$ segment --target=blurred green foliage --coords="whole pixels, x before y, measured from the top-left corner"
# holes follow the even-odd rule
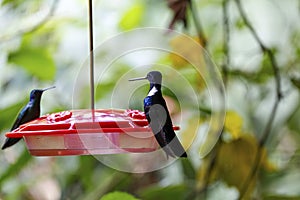
[[[101,200],[115,200],[119,199],[130,200],[138,200],[137,198],[133,197],[133,196],[123,192],[114,192],[107,194],[102,197]]]
[[[122,30],[127,31],[134,28],[138,27],[140,25],[143,18],[144,10],[145,9],[144,6],[145,6],[143,3],[139,2],[135,4],[126,11],[120,21],[119,25]]]
[[[203,23],[203,28],[207,36],[207,49],[218,66],[224,66],[224,57],[229,57],[231,61],[226,73],[227,78],[226,89],[228,112],[226,116],[224,131],[215,149],[204,159],[199,156],[199,143],[195,142],[188,150],[189,159],[176,160],[171,167],[143,174],[134,174],[117,171],[104,165],[92,156],[46,157],[38,158],[30,156],[24,145],[19,144],[0,153],[0,199],[75,199],[86,200],[143,199],[147,200],[162,199],[212,199],[216,196],[223,199],[234,199],[238,197],[242,183],[253,164],[254,154],[257,150],[260,136],[275,97],[274,86],[274,74],[269,58],[258,49],[255,40],[251,39],[245,23],[238,14],[233,1],[230,2],[229,21],[231,41],[228,56],[224,46],[222,13],[223,1],[198,1],[192,0]],[[76,80],[78,67],[88,55],[86,1],[77,0],[71,2],[57,1],[57,12],[36,29],[15,34],[7,41],[5,30],[1,26],[0,41],[0,94],[0,120],[1,142],[5,139],[4,135],[10,128],[19,110],[26,104],[28,97],[21,96],[35,87],[41,88],[45,85],[57,85],[57,91],[46,95],[42,103],[44,111],[49,113],[72,108],[72,98],[73,84]],[[285,22],[272,25],[283,31],[274,35],[264,30],[264,39],[269,42],[275,57],[279,60],[283,96],[267,145],[263,148],[262,164],[251,185],[246,199],[300,199],[299,184],[299,164],[300,128],[299,124],[300,114],[299,90],[300,70],[299,38],[300,32],[299,24],[293,24],[299,17],[299,11],[286,8],[299,6],[296,1],[285,2],[273,1],[255,1],[259,5],[267,6],[272,12],[264,11],[256,22],[254,14],[249,16],[256,23],[254,27],[259,32],[262,27],[260,23],[266,15],[270,17],[284,18]],[[118,5],[114,5],[113,1],[95,1],[95,36],[98,42],[107,36],[145,26],[156,26],[167,27],[173,12],[180,11],[179,7],[168,8],[167,1],[123,1]],[[200,127],[197,133],[201,134],[200,130],[208,125],[211,112],[206,84],[187,61],[172,53],[158,58],[158,62],[171,66],[187,79],[199,96],[201,116],[195,114],[185,115],[181,139],[184,145],[191,140],[191,132]],[[0,10],[0,20],[5,24],[7,19],[12,27],[20,27],[28,25],[26,19],[36,14],[37,9],[26,9],[27,4],[34,5],[42,11],[53,1],[39,0],[33,2],[2,0]],[[125,61],[109,73],[109,77],[96,85],[96,101],[101,105],[107,106],[107,97],[112,94],[116,82],[132,68]],[[164,87],[163,91],[169,102],[174,104],[173,117],[180,115],[180,111],[193,110],[189,97],[185,97],[182,103],[170,89]],[[204,38],[199,38],[190,13],[187,13],[188,29],[183,29],[180,21],[174,26],[176,30],[181,31],[195,39],[196,43],[202,43]],[[185,41],[175,37],[176,46],[197,62],[202,62],[203,57],[187,47]],[[81,108],[89,107],[88,90],[88,80],[79,89],[78,101]],[[137,98],[129,101],[129,108],[142,109],[142,102]],[[148,86],[139,88],[132,94],[137,97],[143,97],[148,90]],[[242,1],[246,8],[253,9],[251,2]],[[287,15],[286,10],[294,15]],[[31,27],[37,25],[33,21]],[[284,7],[278,12],[280,6]],[[18,20],[13,20],[14,15]],[[180,82],[177,87],[182,87]]]

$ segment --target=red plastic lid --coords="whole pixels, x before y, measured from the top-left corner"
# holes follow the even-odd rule
[[[48,114],[41,117],[28,123],[22,125],[18,128],[10,132],[6,133],[6,137],[13,138],[19,138],[29,136],[45,136],[54,135],[94,133],[112,133],[116,132],[121,133],[139,132],[143,133],[151,131],[148,125],[148,121],[146,120],[144,112],[136,110],[127,110],[107,109],[91,110],[86,109],[82,110],[76,110],[57,112],[59,113]],[[174,130],[179,130],[179,126],[173,126]]]

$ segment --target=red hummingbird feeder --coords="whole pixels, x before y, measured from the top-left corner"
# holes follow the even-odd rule
[[[88,109],[78,110],[64,111],[56,113],[44,115],[37,119],[22,125],[18,128],[5,134],[10,138],[24,138],[30,153],[35,156],[50,156],[107,154],[128,153],[141,153],[154,151],[158,149],[158,144],[150,128],[143,112],[136,110],[132,110],[102,109],[92,111]],[[174,130],[178,130],[180,127],[174,127]]]

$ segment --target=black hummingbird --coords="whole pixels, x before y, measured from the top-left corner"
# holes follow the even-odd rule
[[[149,124],[154,134],[157,141],[162,148],[166,152],[167,156],[176,157],[188,157],[185,151],[177,137],[173,129],[172,121],[165,101],[162,95],[161,88],[162,78],[162,74],[158,71],[150,71],[146,77],[130,79],[129,81],[143,80],[146,79],[150,82],[150,87],[148,95],[144,99],[144,111]]]
[[[40,116],[40,105],[41,97],[44,91],[54,88],[56,87],[54,86],[44,89],[35,89],[31,91],[30,95],[30,99],[26,106],[21,110],[11,129],[11,131],[17,128],[21,125],[37,118]],[[2,150],[11,146],[17,143],[21,138],[6,138],[5,142],[2,147]]]

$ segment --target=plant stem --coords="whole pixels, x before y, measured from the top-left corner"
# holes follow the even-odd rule
[[[223,28],[224,48],[223,46],[224,52],[224,62],[222,66],[223,78],[224,84],[226,88],[228,77],[228,68],[230,64],[230,54],[229,56],[230,50],[229,44],[230,38],[230,30],[229,23],[228,8],[227,8],[229,0],[224,0],[222,4],[223,20]]]
[[[197,9],[195,8],[194,3],[190,0],[190,3],[189,4],[191,12],[195,26],[196,30],[198,35],[199,41],[202,45],[205,50],[207,46],[207,40],[202,27],[200,19],[198,15]]]

